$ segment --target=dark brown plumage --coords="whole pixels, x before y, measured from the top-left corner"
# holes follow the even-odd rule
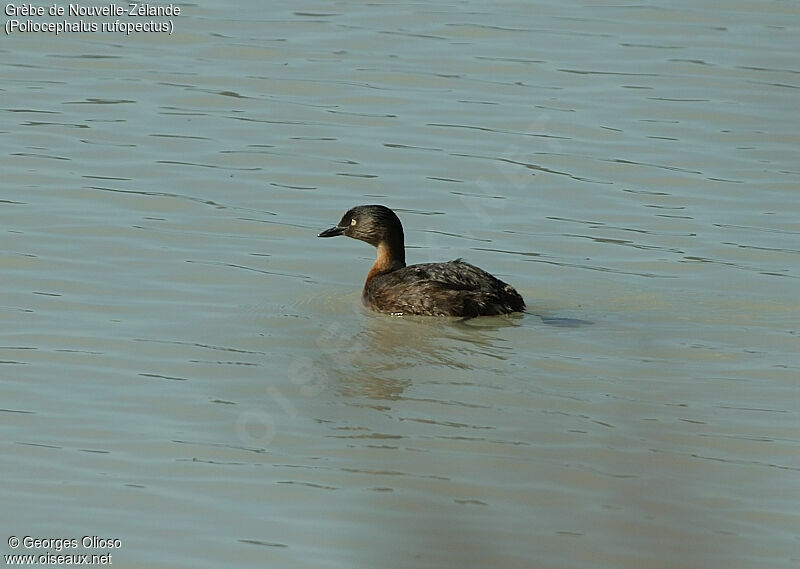
[[[320,233],[317,237],[330,237],[344,235],[367,242],[377,248],[377,258],[368,274],[362,293],[363,303],[377,311],[396,314],[473,317],[477,316],[506,314],[525,310],[524,300],[513,287],[479,268],[459,259],[442,263],[429,263],[405,266],[404,236],[401,221],[391,209],[380,205],[355,206],[347,212],[336,226]]]

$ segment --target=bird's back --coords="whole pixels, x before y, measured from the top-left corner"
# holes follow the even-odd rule
[[[475,266],[458,259],[450,262],[417,264],[374,275],[365,283],[363,297],[366,304],[381,312],[426,315],[472,317],[483,315],[497,315],[525,310],[524,301],[513,287]]]

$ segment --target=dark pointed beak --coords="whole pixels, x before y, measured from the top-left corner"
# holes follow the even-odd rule
[[[325,230],[318,234],[318,237],[323,237],[321,238],[338,236],[343,234],[347,228],[347,227],[336,226]]]

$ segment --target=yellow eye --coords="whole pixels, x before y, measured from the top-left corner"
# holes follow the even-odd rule
[[[356,219],[354,218],[352,218],[350,224],[351,226],[355,226],[357,223]]]

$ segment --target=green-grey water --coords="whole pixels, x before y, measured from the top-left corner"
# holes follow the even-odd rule
[[[76,548],[78,553],[111,554],[117,567],[540,568],[794,568],[800,563],[800,307],[798,61],[800,13],[791,1],[642,3],[506,2],[488,5],[469,0],[457,3],[185,3],[171,33],[11,33],[0,42],[1,270],[0,398],[3,538],[115,538],[121,547]],[[462,321],[382,316],[363,309],[358,294],[375,251],[361,241],[315,239],[349,208],[366,202],[394,207],[404,222],[410,263],[465,258],[515,285],[529,304],[525,315]],[[2,555],[59,553],[50,547],[11,546]]]

